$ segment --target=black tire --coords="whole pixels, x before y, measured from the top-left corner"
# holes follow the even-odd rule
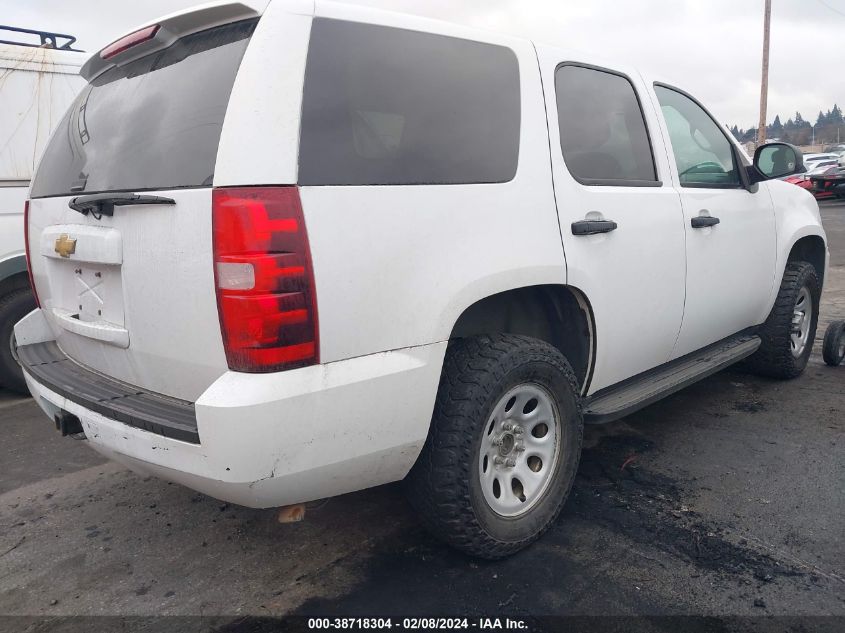
[[[748,361],[747,365],[757,374],[769,377],[784,379],[796,378],[803,373],[811,354],[816,332],[819,312],[820,286],[815,268],[809,263],[795,261],[787,264],[776,301],[769,316],[759,332],[762,342],[758,350]],[[793,355],[791,344],[792,321],[795,305],[802,288],[807,288],[812,301],[812,313],[808,339],[802,353],[798,356]]]
[[[583,422],[577,382],[569,363],[557,349],[539,340],[516,335],[486,335],[454,341],[447,351],[429,434],[421,455],[405,481],[409,500],[430,530],[443,541],[473,556],[490,559],[504,558],[529,545],[544,533],[559,514],[573,483],[581,454]],[[511,389],[523,384],[538,385],[547,393],[560,421],[560,440],[556,463],[544,491],[539,493],[529,510],[515,517],[506,517],[494,512],[485,500],[478,473],[480,463],[479,452],[493,409]]]
[[[36,307],[33,295],[30,289],[26,287],[13,290],[0,298],[0,385],[12,391],[26,395],[29,394],[22,372],[14,357],[10,343],[12,339],[14,325]]]
[[[839,321],[831,322],[826,331],[823,343],[823,358],[826,364],[830,366],[839,366],[842,362],[845,355],[845,321]]]

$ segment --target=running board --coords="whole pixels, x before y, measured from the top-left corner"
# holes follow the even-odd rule
[[[584,421],[588,424],[601,424],[613,421],[628,415],[725,368],[753,354],[761,344],[759,336],[744,334],[727,339],[642,374],[619,384],[600,391],[588,399],[585,404]]]

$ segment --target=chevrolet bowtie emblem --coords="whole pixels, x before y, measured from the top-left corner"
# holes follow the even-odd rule
[[[54,249],[62,258],[69,258],[71,254],[75,253],[76,244],[77,240],[70,238],[67,234],[63,234],[58,238],[56,239]]]

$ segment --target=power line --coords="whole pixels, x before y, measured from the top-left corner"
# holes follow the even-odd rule
[[[845,12],[839,10],[831,6],[824,0],[817,0],[818,2],[828,9],[844,17],[845,17]]]

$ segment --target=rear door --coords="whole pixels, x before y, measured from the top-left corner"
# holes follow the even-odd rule
[[[667,157],[657,129],[656,115],[635,72],[591,66],[557,51],[539,50],[549,117],[554,182],[569,284],[583,291],[591,303],[596,325],[596,347],[594,377],[589,391],[593,392],[668,362],[683,316],[685,259],[683,217],[678,195],[668,181]]]
[[[112,66],[95,77],[74,102],[50,142],[32,184],[29,228],[34,278],[40,302],[65,353],[82,364],[130,384],[191,401],[227,368],[218,321],[212,255],[212,191],[220,136],[235,78],[258,19],[246,19],[194,31],[155,51]],[[173,203],[115,207],[113,214],[94,212],[84,215],[68,207],[75,196],[121,193],[153,194],[171,199]],[[183,17],[177,25],[183,28],[192,21]]]

